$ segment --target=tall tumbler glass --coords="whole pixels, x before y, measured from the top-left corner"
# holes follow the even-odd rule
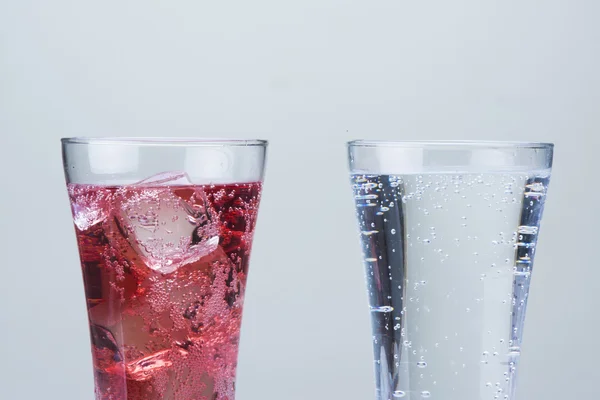
[[[419,399],[462,400],[513,399],[529,288],[539,228],[551,170],[553,145],[541,143],[446,142],[398,142],[354,141],[349,143],[349,161],[363,254],[371,313],[377,394],[377,400]]]
[[[64,167],[80,256],[87,304],[94,367],[96,399],[107,400],[233,400],[240,327],[250,252],[261,192],[267,142],[259,140],[149,139],[107,139],[70,138],[62,140]]]

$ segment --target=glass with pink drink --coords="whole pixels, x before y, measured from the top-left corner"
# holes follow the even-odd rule
[[[62,140],[64,166],[79,250],[87,304],[94,368],[96,400],[234,400],[236,367],[243,304],[250,252],[261,192],[267,142],[257,140],[145,139],[99,139],[71,138]]]

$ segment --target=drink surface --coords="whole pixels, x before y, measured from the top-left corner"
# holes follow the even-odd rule
[[[135,184],[116,187],[72,184],[68,186],[78,241],[87,301],[95,374],[96,400],[154,400],[163,399],[186,400],[233,400],[240,325],[250,250],[261,189],[261,183],[249,183],[197,186],[179,182],[172,176],[157,177]]]
[[[534,172],[398,175],[352,175],[352,181],[366,273],[372,324],[377,393],[378,400],[412,399],[475,400],[513,399],[531,271],[549,175],[549,171]]]

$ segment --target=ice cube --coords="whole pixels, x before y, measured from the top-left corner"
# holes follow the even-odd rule
[[[236,265],[221,247],[217,246],[216,250],[194,263],[180,268],[175,275],[159,275],[142,266],[149,273],[138,285],[139,296],[120,301],[115,298],[112,307],[102,308],[103,303],[90,309],[90,316],[96,325],[100,320],[103,328],[94,335],[94,342],[105,351],[104,360],[119,365],[121,376],[126,378],[126,389],[128,396],[117,397],[148,400],[173,399],[217,399],[216,391],[223,398],[233,398],[233,385],[232,378],[235,367],[241,310],[241,294],[244,276],[238,274]],[[234,291],[236,296],[235,304],[231,304],[230,295]]]
[[[244,283],[236,271],[236,267],[230,257],[218,246],[215,251],[193,264],[180,268],[177,272],[177,277],[150,274],[139,284],[138,291],[144,295],[119,302],[115,297],[115,303],[105,308],[106,302],[89,309],[90,317],[94,324],[100,324],[112,333],[110,337],[114,338],[115,348],[123,349],[123,358],[129,362],[143,359],[162,350],[174,348],[183,355],[189,348],[188,341],[201,335],[204,329],[214,328],[215,324],[226,323],[231,319],[232,313],[240,311],[239,285]],[[232,292],[236,297],[233,306],[229,301]],[[103,338],[108,335],[101,331]]]
[[[111,193],[108,189],[83,185],[68,184],[68,191],[71,203],[73,218],[75,224],[79,230],[84,231],[97,224],[103,221],[107,218],[109,211],[109,202],[111,197]]]
[[[169,360],[169,356],[172,350],[171,349],[167,349],[155,353],[149,356],[134,361],[127,364],[127,374],[128,378],[136,380],[149,380],[152,376],[152,372],[156,370],[171,366],[173,362]]]
[[[173,185],[191,185],[192,183],[188,176],[186,172],[182,171],[171,171],[157,174],[136,183],[133,185],[142,186],[150,186]]]
[[[105,370],[118,363],[122,362],[123,358],[120,352],[119,348],[113,335],[109,330],[99,325],[94,324],[90,324],[90,331],[94,354],[94,363],[97,368]]]
[[[185,179],[185,175],[170,173],[167,178],[163,173],[162,178],[154,179],[150,178],[134,185],[122,187],[117,193],[117,221],[121,231],[149,268],[162,273],[170,273],[185,265],[196,261],[215,250],[219,241],[219,226],[216,213],[209,203],[202,188],[189,186],[178,187],[146,187],[151,182],[160,182],[161,186],[166,183],[181,182]]]

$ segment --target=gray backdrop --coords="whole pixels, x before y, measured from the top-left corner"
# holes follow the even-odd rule
[[[66,135],[259,137],[271,140],[267,178],[251,266],[239,367],[238,396],[239,400],[373,399],[370,335],[363,276],[346,167],[344,141],[354,138],[411,139],[483,139],[552,141],[557,144],[553,177],[536,260],[520,379],[520,398],[553,400],[597,397],[600,320],[598,286],[600,275],[596,256],[599,194],[596,176],[600,121],[599,1],[595,0],[431,0],[173,1],[0,0],[0,185],[2,272],[0,283],[0,393],[2,399],[92,399],[92,373],[83,292],[72,224],[62,175],[58,138]]]

